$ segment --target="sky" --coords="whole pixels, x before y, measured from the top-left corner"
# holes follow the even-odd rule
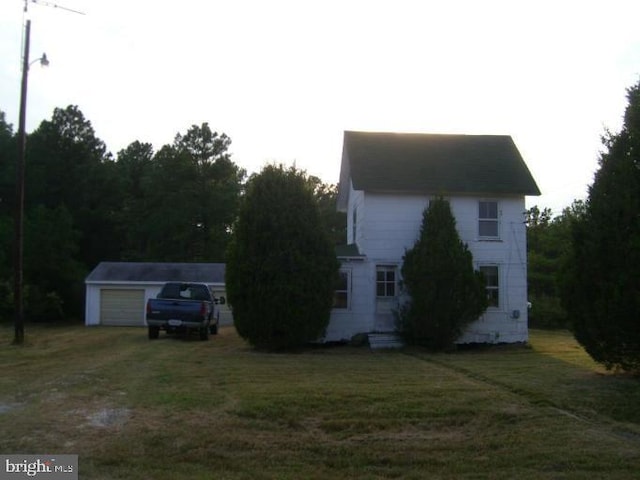
[[[43,69],[36,61],[29,69],[27,132],[33,131],[44,120],[50,119],[55,108],[77,105],[113,155],[136,140],[152,143],[156,150],[173,142],[175,135],[203,122],[231,138],[232,160],[251,174],[270,162],[293,164],[328,183],[338,183],[344,130],[511,135],[543,193],[540,197],[527,197],[527,206],[550,207],[556,215],[575,199],[584,199],[598,165],[602,134],[620,130],[626,102],[626,89],[640,81],[640,2],[636,0],[579,1],[569,0],[420,0],[182,0],[178,1],[124,0],[29,0],[27,13],[31,21],[31,62],[46,52],[51,65]],[[0,108],[17,131],[25,0],[0,1]]]

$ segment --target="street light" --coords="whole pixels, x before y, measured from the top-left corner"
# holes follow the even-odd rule
[[[41,66],[45,67],[49,66],[49,61],[47,57],[46,53],[43,53],[41,57],[30,62],[29,65],[30,66],[35,63],[38,62],[40,62]]]
[[[43,66],[48,66],[49,62],[45,53],[35,61],[29,62],[30,35],[31,21],[27,19],[25,29],[25,35],[20,104],[18,139],[18,154],[16,172],[16,199],[15,232],[14,281],[14,302],[15,308],[14,337],[13,344],[21,346],[24,342],[24,312],[23,289],[24,228],[24,178],[26,147],[26,111],[28,76],[29,67],[34,63],[39,62]]]

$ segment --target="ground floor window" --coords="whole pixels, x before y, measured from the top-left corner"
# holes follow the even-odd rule
[[[350,291],[350,271],[344,270],[339,271],[339,278],[338,283],[334,292],[333,309],[349,309]]]
[[[499,307],[500,296],[499,291],[499,267],[496,265],[486,265],[484,266],[480,266],[479,269],[484,275],[486,283],[486,291],[489,302],[489,307]]]
[[[396,285],[397,281],[396,266],[377,266],[376,271],[376,297],[396,297]]]

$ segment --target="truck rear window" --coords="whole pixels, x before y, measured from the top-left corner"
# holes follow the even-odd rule
[[[210,296],[207,287],[203,285],[183,283],[181,284],[176,283],[174,284],[166,284],[157,298],[170,299],[193,300],[201,300],[203,301],[210,300]]]

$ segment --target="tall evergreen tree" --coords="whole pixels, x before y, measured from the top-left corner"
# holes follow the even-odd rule
[[[479,317],[488,306],[484,280],[480,272],[474,271],[471,253],[459,237],[449,203],[442,198],[435,198],[424,212],[420,235],[414,246],[405,253],[402,268],[403,286],[409,298],[398,313],[398,327],[408,343],[419,344],[435,350],[443,350],[451,348],[456,340],[463,332],[465,326]]]
[[[331,241],[321,221],[317,203],[305,174],[293,168],[287,169],[281,166],[268,166],[248,181],[246,194],[242,201],[227,257],[226,284],[229,301],[232,307],[234,323],[239,334],[257,348],[277,349],[297,347],[322,335],[328,324],[337,277],[338,264]]]
[[[616,134],[608,134],[604,140],[605,150],[601,155],[598,171],[590,188],[586,211],[581,221],[574,222],[572,258],[566,269],[563,297],[576,338],[593,358],[610,369],[615,368],[640,372],[640,83],[627,90],[628,105],[625,112],[623,128]]]
[[[121,249],[121,239],[116,225],[118,213],[121,209],[123,193],[112,158],[103,141],[97,137],[90,121],[86,119],[78,107],[71,105],[64,109],[56,108],[50,120],[43,121],[29,137],[27,143],[27,155],[28,163],[25,173],[26,211],[40,205],[53,209],[63,205],[71,215],[75,227],[80,233],[77,259],[91,270],[99,261],[119,259]]]
[[[148,182],[148,175],[153,166],[153,160],[154,152],[151,144],[135,141],[124,149],[118,152],[116,163],[119,177],[124,184],[123,205],[118,215],[118,226],[123,243],[121,259],[128,261],[144,261],[149,259],[147,255],[149,248],[149,234],[146,222],[147,215],[153,208],[148,199],[145,186]]]
[[[114,164],[103,142],[96,136],[90,121],[86,119],[77,106],[69,106],[64,109],[56,108],[50,120],[43,121],[27,139],[25,179],[24,281],[25,287],[25,313],[28,319],[53,320],[62,316],[80,318],[83,310],[83,280],[88,270],[101,260],[118,259],[121,245],[116,230],[115,213],[119,211],[122,195]]]
[[[194,125],[184,135],[178,134],[172,145],[165,145],[156,153],[143,185],[146,212],[142,218],[144,238],[137,243],[146,245],[144,252],[140,252],[143,258],[156,261],[223,261],[242,188],[245,171],[232,162],[228,150],[232,140],[225,135],[212,131],[206,122],[200,126]]]

